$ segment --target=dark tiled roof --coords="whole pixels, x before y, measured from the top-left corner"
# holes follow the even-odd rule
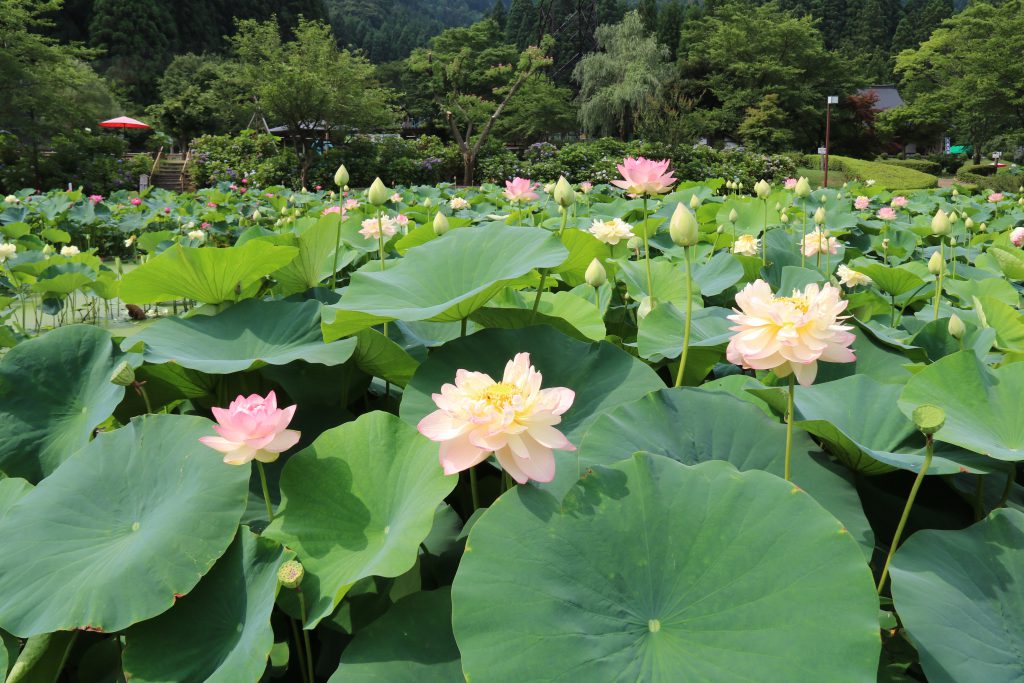
[[[863,90],[859,91],[858,95],[864,95],[870,92],[874,92],[877,96],[877,100],[874,109],[879,111],[883,111],[901,106],[904,102],[895,85],[875,85]]]

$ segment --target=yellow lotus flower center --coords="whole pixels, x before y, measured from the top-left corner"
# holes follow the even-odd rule
[[[519,387],[511,383],[500,382],[487,387],[482,393],[482,399],[495,408],[502,409],[510,404],[515,396],[520,395],[521,391]]]
[[[778,297],[774,300],[781,302],[785,302],[790,304],[799,310],[803,313],[807,313],[809,308],[809,301],[804,297],[793,296],[789,297]]]

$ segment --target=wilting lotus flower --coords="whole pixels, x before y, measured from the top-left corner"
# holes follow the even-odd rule
[[[872,279],[868,276],[852,269],[844,264],[840,264],[836,272],[839,277],[840,284],[850,288],[860,285],[867,285],[872,283]]]
[[[398,226],[394,220],[386,215],[379,218],[371,218],[363,220],[361,224],[362,228],[358,232],[366,239],[380,239],[381,236],[390,237],[396,234]]]
[[[629,239],[633,237],[632,226],[618,217],[608,221],[594,220],[591,227],[589,228],[589,232],[602,242],[609,245],[617,245],[620,241]]]
[[[134,206],[138,206],[142,204],[142,199],[137,197],[135,197],[130,200],[130,203]]]
[[[998,193],[993,193],[988,196],[987,201],[993,203],[998,203],[1004,199],[1004,194],[996,192]]]
[[[71,257],[78,255],[80,251],[76,246],[72,245],[68,245],[61,248],[60,252],[60,256]]]
[[[279,457],[280,453],[294,446],[300,438],[300,431],[286,429],[293,417],[296,409],[294,405],[284,409],[278,409],[275,394],[272,390],[266,398],[253,394],[247,397],[240,395],[225,409],[217,407],[211,409],[218,423],[213,427],[219,436],[207,436],[199,438],[200,442],[224,454],[224,463],[242,466],[254,460],[261,462],[273,462]]]
[[[791,190],[795,189],[798,182],[797,178],[790,178],[785,178],[784,185],[785,190]]]
[[[15,255],[17,251],[17,247],[15,244],[7,243],[0,243],[0,263],[4,263],[9,258]]]
[[[470,205],[469,201],[461,197],[455,196],[457,197],[452,197],[449,201],[449,205],[452,210],[461,210],[468,209]]]
[[[854,202],[854,209],[862,211],[867,209],[870,203],[870,199],[865,196],[858,196]]]
[[[784,377],[794,373],[799,384],[807,386],[813,383],[817,370],[817,361],[838,362],[853,362],[856,358],[849,346],[855,339],[850,326],[842,325],[839,315],[849,303],[840,299],[840,290],[827,283],[821,286],[812,282],[801,292],[795,289],[789,297],[774,297],[767,282],[757,280],[744,287],[736,296],[737,309],[728,318],[736,324],[729,329],[735,332],[728,345],[726,354],[728,361],[749,369],[774,370],[777,376]]]
[[[890,221],[895,219],[896,215],[895,210],[890,207],[883,207],[878,210],[877,217],[885,221]]]
[[[552,449],[576,450],[566,437],[553,426],[561,423],[561,417],[572,405],[575,395],[571,389],[560,387],[541,389],[542,375],[531,365],[529,353],[520,353],[507,363],[501,382],[496,382],[488,375],[461,369],[457,371],[454,384],[446,384],[432,398],[439,409],[419,421],[418,429],[427,438],[441,443],[439,459],[446,475],[468,469],[483,461],[493,452],[502,468],[520,485],[528,481],[549,482],[554,478],[556,465]]]
[[[903,196],[896,196],[891,200],[890,205],[894,208],[901,208],[906,206],[908,202],[907,198]]]
[[[1013,228],[1010,234],[1010,241],[1017,247],[1022,247],[1024,244],[1024,226]]]
[[[750,256],[758,256],[760,245],[760,240],[752,235],[742,235],[737,238],[732,247],[732,253]]]
[[[813,231],[805,235],[801,240],[801,248],[806,258],[820,253],[836,254],[838,250],[838,243],[836,238],[829,236],[828,231],[822,232],[817,226]]]
[[[504,192],[505,197],[511,202],[516,203],[520,203],[538,199],[538,195],[533,190],[538,186],[530,180],[525,178],[515,177],[510,181],[506,181],[506,188]]]
[[[668,170],[669,160],[654,161],[641,157],[636,158],[628,157],[617,168],[623,179],[611,181],[613,184],[627,191],[630,196],[637,197],[643,195],[656,195],[666,193],[677,180]]]

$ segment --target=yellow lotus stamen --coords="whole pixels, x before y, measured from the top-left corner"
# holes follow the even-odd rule
[[[495,408],[503,408],[511,403],[514,397],[522,392],[520,388],[513,384],[503,382],[493,384],[482,392],[482,399]]]

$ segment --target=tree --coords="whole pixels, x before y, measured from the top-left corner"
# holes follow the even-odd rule
[[[490,18],[496,22],[500,29],[504,30],[506,25],[507,16],[507,12],[504,0],[496,0],[490,14]]]
[[[597,135],[619,135],[627,140],[632,137],[637,121],[658,97],[662,83],[668,75],[668,48],[658,43],[655,37],[646,31],[638,13],[634,11],[626,14],[621,23],[597,28],[596,39],[601,51],[586,55],[577,65],[573,77],[580,85],[579,102],[580,108],[579,117],[584,130]]]
[[[658,41],[669,48],[670,60],[676,61],[681,27],[684,17],[683,9],[678,0],[670,0],[662,6],[658,15],[657,28]]]
[[[649,33],[655,32],[657,28],[658,18],[659,13],[657,0],[640,0],[637,6],[637,10],[645,30]]]
[[[172,46],[176,39],[176,27],[171,13],[163,0],[153,0],[140,3],[133,0],[96,0],[90,25],[90,43],[104,53],[95,62],[101,72],[120,86],[132,101],[147,104],[157,100],[157,80],[172,58]]]
[[[530,46],[520,53],[515,46],[502,42],[502,32],[493,20],[487,19],[469,27],[448,29],[431,40],[429,47],[415,50],[408,60],[409,70],[428,79],[435,103],[460,150],[464,168],[463,183],[473,185],[477,154],[489,137],[495,124],[527,80],[539,70],[552,62],[547,53],[551,46],[551,39],[545,39],[540,46]]]
[[[746,109],[745,116],[737,131],[744,145],[756,150],[768,153],[775,153],[793,149],[794,135],[787,125],[787,114],[779,105],[779,96],[774,93],[763,95],[757,106]]]
[[[238,23],[238,32],[231,41],[240,63],[239,77],[251,87],[249,92],[268,117],[277,123],[287,126],[289,139],[301,161],[300,181],[305,182],[306,173],[316,153],[313,142],[326,131],[342,128],[353,130],[373,130],[394,125],[398,117],[392,105],[394,94],[376,82],[374,68],[366,59],[338,49],[329,26],[319,21],[299,20],[293,41],[284,42],[276,20],[261,22],[246,20]]]
[[[512,0],[504,29],[505,37],[504,42],[514,45],[521,50],[526,48],[530,43],[536,40],[536,8],[531,0]]]
[[[254,110],[249,88],[237,78],[238,66],[225,58],[215,56],[186,54],[175,57],[159,80],[158,87],[161,101],[148,109],[151,114],[160,118],[166,128],[185,148],[191,139],[203,134],[220,134],[239,129],[248,121]]]
[[[495,125],[495,136],[505,140],[513,140],[521,144],[526,144],[541,140],[550,135],[575,131],[577,124],[577,111],[572,102],[573,94],[570,88],[559,86],[544,74],[536,72],[524,82],[521,88],[509,102],[506,113]]]
[[[598,0],[596,10],[597,25],[607,25],[617,23],[621,21],[625,14],[625,9],[620,0]]]

